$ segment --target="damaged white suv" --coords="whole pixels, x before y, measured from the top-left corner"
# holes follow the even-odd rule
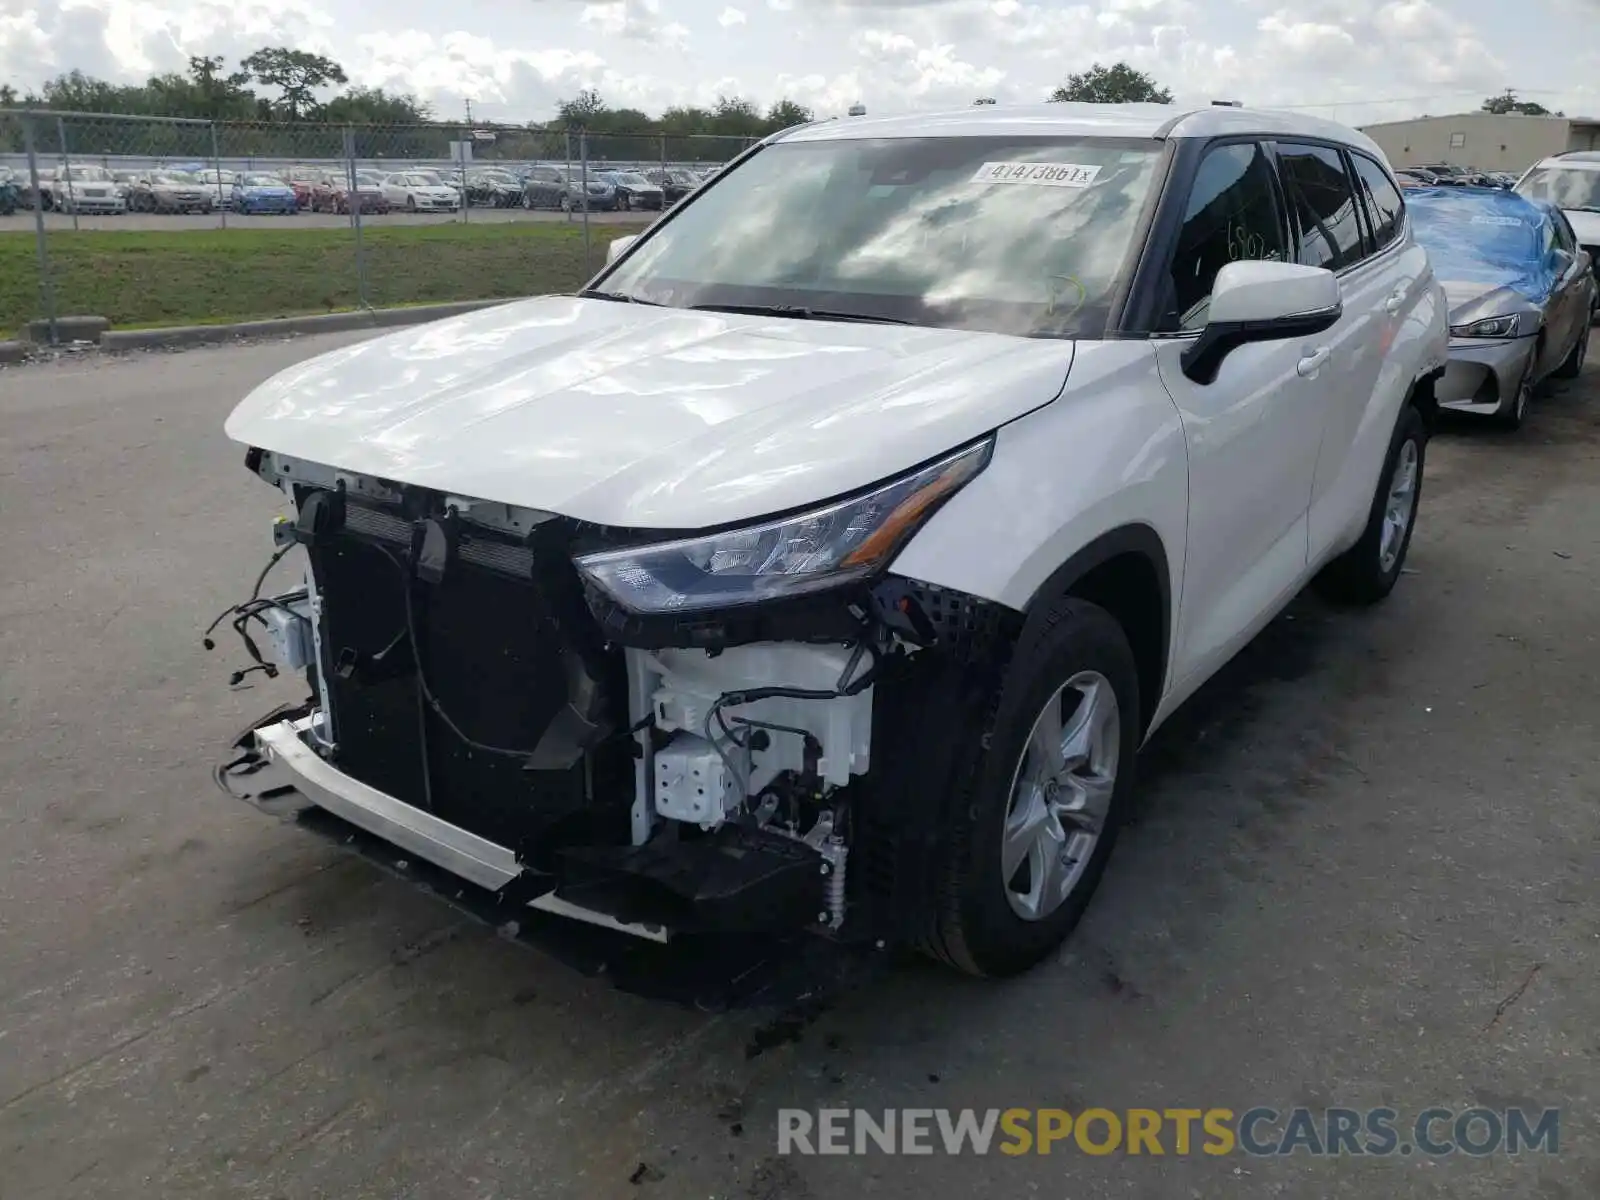
[[[1315,576],[1352,602],[1381,599],[1398,579],[1417,509],[1434,383],[1446,360],[1445,304],[1380,151],[1360,133],[1311,118],[1239,110],[1057,105],[812,124],[768,138],[631,243],[580,294],[529,299],[340,349],[286,370],[247,397],[226,423],[252,470],[294,501],[279,544],[306,550],[304,586],[231,610],[241,631],[267,631],[277,667],[307,671],[312,696],[255,724],[217,774],[227,790],[270,811],[337,817],[359,842],[448,871],[496,912],[529,905],[662,940],[682,931],[784,932],[919,946],[968,972],[994,976],[1027,968],[1066,936],[1097,886],[1131,797],[1136,751],[1153,729]]]

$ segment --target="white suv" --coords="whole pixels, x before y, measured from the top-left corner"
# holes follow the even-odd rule
[[[579,295],[538,297],[337,350],[287,370],[248,396],[226,423],[252,469],[294,501],[279,543],[307,551],[304,586],[229,611],[244,630],[265,626],[279,664],[308,672],[313,696],[245,732],[218,778],[231,793],[341,833],[373,853],[451,872],[452,891],[492,915],[523,904],[661,939],[683,930],[795,931],[918,946],[976,975],[1017,972],[1047,954],[1084,912],[1131,801],[1136,752],[1151,732],[1313,578],[1355,603],[1380,600],[1398,580],[1416,515],[1435,383],[1446,361],[1445,303],[1380,150],[1364,136],[1328,121],[1245,110],[1053,105],[814,124],[769,137],[633,241]]]
[[[1600,151],[1570,151],[1544,159],[1529,169],[1517,183],[1515,189],[1520,194],[1531,199],[1546,201],[1562,210],[1571,225],[1580,245],[1589,255],[1596,278],[1600,282]],[[1600,291],[1597,290],[1594,316],[1600,317]]]

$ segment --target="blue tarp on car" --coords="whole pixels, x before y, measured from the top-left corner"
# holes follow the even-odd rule
[[[1552,263],[1544,256],[1545,228],[1551,218],[1545,206],[1501,189],[1452,187],[1409,189],[1405,198],[1415,239],[1426,249],[1439,280],[1494,284],[1509,287],[1542,306],[1558,280]]]

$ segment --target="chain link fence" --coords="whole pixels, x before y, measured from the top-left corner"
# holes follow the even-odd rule
[[[691,192],[707,172],[733,159],[755,139],[709,135],[630,134],[484,124],[356,125],[273,122],[231,122],[86,113],[0,110],[0,338],[32,326],[36,339],[56,342],[61,316],[101,316],[119,327],[230,322],[327,311],[497,298],[573,289],[598,269],[610,238],[636,231]]]

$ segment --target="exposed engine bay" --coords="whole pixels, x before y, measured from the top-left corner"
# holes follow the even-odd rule
[[[305,672],[311,698],[246,732],[217,779],[230,793],[282,814],[313,803],[510,900],[660,939],[674,932],[813,929],[830,936],[876,936],[887,908],[868,920],[870,880],[855,880],[858,854],[878,859],[879,893],[896,890],[893,804],[870,799],[876,728],[897,690],[918,687],[913,660],[950,649],[949,632],[960,626],[971,642],[982,602],[928,596],[931,590],[896,578],[729,615],[636,616],[584,582],[572,559],[618,535],[556,516],[403,486],[252,450],[247,465],[292,498],[295,516],[278,520],[273,564],[298,545],[307,559],[303,586],[267,598],[256,595],[227,613],[253,661],[240,672]]]

